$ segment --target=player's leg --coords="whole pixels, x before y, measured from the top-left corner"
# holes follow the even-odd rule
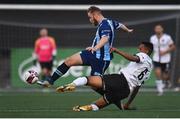
[[[73,109],[77,109],[74,111],[84,111],[97,110],[103,108],[108,105],[113,103],[117,105],[119,109],[123,109],[122,108],[120,104],[120,100],[124,99],[124,98],[128,97],[128,96],[130,92],[129,86],[126,79],[125,78],[123,74],[114,74],[110,75],[105,75],[101,77],[103,78],[97,78],[97,80],[101,80],[98,84],[93,77],[91,80],[91,77],[89,78],[90,80],[88,83],[88,85],[99,88],[103,88],[104,92],[103,97],[99,99],[94,103],[93,104],[95,105],[90,104],[90,105],[81,106],[77,106]],[[92,107],[94,106],[95,108]]]
[[[93,88],[99,89],[102,88],[103,82],[102,83],[102,78],[99,76],[91,76],[87,77],[80,77],[76,79],[71,83],[63,86],[58,87],[56,90],[56,91],[62,93],[60,92],[74,91],[76,87],[83,86],[87,85],[92,87]]]
[[[94,89],[100,88],[100,85],[102,88],[102,80],[100,76],[97,75],[102,75],[104,72],[108,67],[110,63],[110,61],[106,61],[98,60],[92,53],[88,51],[85,51],[81,53],[82,61],[83,59],[83,64],[87,64],[91,66],[92,70],[90,74],[95,76],[91,76],[87,78],[85,77],[81,77],[75,80],[70,84],[63,86],[58,87],[57,90],[58,92],[71,91],[75,89],[75,86],[89,85],[90,86]]]
[[[53,74],[51,78],[52,82],[56,81],[56,80],[62,76],[68,71],[71,66],[73,66],[82,65],[83,63],[81,58],[80,53],[77,53],[65,59],[65,61],[59,66],[58,66],[56,70]]]
[[[43,71],[45,75],[45,80],[51,77],[52,69],[53,65],[53,61],[48,61],[50,62],[46,62],[46,65],[43,69]]]
[[[48,74],[48,69],[44,67],[43,69],[42,67],[42,76],[44,80],[48,75],[49,73]]]
[[[170,88],[172,85],[170,79],[170,73],[169,68],[170,70],[170,64],[169,63],[165,63],[162,68],[162,78],[166,87],[166,88]]]
[[[91,75],[95,75],[100,74],[98,75],[103,75],[107,68],[109,67],[110,61],[97,61],[97,59],[93,62],[91,62],[91,66],[92,70],[91,71]],[[103,92],[102,88],[99,88],[91,87],[92,89],[101,95],[103,95],[104,91]]]
[[[41,79],[44,80],[45,80],[46,77],[45,64],[44,62],[40,62],[39,60],[39,63],[41,67]]]
[[[163,94],[164,90],[163,91],[164,86],[162,78],[162,74],[161,65],[160,63],[154,63],[154,67],[156,67],[154,69],[155,75],[157,79],[156,80],[156,86],[158,93],[159,97],[160,96]]]
[[[90,65],[92,70],[91,69],[91,74],[92,76],[97,75],[103,75],[107,68],[109,67],[110,61],[105,61],[99,60],[95,58],[96,59],[94,59],[90,61]]]
[[[96,75],[94,76],[98,75],[102,75],[108,67],[110,63],[110,61],[106,61],[98,60],[91,52],[87,51],[82,51],[81,56],[80,54],[82,61],[81,63],[83,64],[90,65],[92,69],[91,74],[92,75]],[[68,87],[74,87],[73,85],[69,85],[67,86],[62,86],[57,89],[61,91],[68,89],[68,90],[73,89]],[[87,78],[81,78],[76,80],[80,81],[78,82],[82,82],[85,80],[82,80]],[[93,77],[92,80],[95,79],[95,81],[97,77]],[[52,78],[53,80],[53,75]],[[100,78],[99,76],[98,78]],[[97,82],[98,84],[98,81]]]
[[[56,70],[51,77],[52,78],[50,78],[45,81],[38,81],[36,82],[40,85],[46,86],[44,87],[49,87],[50,85],[54,85],[53,84],[56,80],[62,76],[68,71],[71,66],[73,66],[82,65],[83,63],[82,59],[80,55],[80,53],[77,53],[69,57],[59,66],[58,66]]]
[[[91,69],[91,73],[92,77],[94,75],[103,75],[106,70],[108,67],[110,63],[110,61],[105,61],[99,60],[96,58],[94,58],[94,59],[90,61],[91,67],[92,71]],[[105,92],[103,90],[99,88],[91,87],[92,89],[101,95]]]
[[[161,68],[155,68],[155,74],[157,78],[156,80],[156,84],[158,93],[158,96],[161,96],[163,94],[164,90],[163,91],[164,86],[162,77],[162,73]]]

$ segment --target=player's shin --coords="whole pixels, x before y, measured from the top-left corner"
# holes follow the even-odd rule
[[[58,67],[54,73],[53,74],[51,78],[52,81],[54,82],[55,81],[62,76],[68,71],[70,67],[69,67],[64,63],[63,63],[59,66]]]

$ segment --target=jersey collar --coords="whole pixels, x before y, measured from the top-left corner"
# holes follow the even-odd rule
[[[100,26],[104,20],[108,19],[106,18],[104,18],[100,21],[102,22],[99,22],[98,26]]]

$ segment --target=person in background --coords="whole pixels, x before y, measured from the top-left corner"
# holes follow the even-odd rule
[[[155,34],[150,37],[150,42],[153,44],[154,48],[153,59],[155,74],[157,78],[156,83],[158,94],[160,96],[162,95],[164,91],[163,89],[165,86],[163,82],[163,81],[167,81],[170,82],[169,79],[169,71],[171,59],[171,52],[175,50],[175,46],[173,41],[170,35],[164,33],[164,29],[162,25],[159,24],[155,26],[154,29]]]
[[[42,28],[40,31],[40,36],[35,42],[35,46],[33,55],[34,55],[37,60],[40,64],[42,73],[42,80],[43,80],[51,76],[53,64],[53,60],[54,60],[57,53],[55,39],[53,37],[49,36],[48,35],[48,30],[46,28]]]

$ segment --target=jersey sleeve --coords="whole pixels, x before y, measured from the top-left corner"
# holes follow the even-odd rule
[[[170,35],[168,38],[168,45],[170,45],[174,43]]]
[[[49,39],[51,43],[53,49],[53,53],[51,53],[55,56],[57,53],[55,40],[54,38],[50,37]]]
[[[35,42],[34,51],[37,55],[39,51],[39,40],[38,38]]]
[[[144,53],[137,53],[136,56],[139,57],[139,63],[143,63],[145,61],[145,57]]]
[[[99,29],[99,34],[101,38],[106,36],[109,37],[112,31],[111,30],[110,26],[106,23],[104,23],[104,25],[103,23]]]
[[[56,46],[55,39],[51,37],[49,37],[49,39],[54,50],[55,48],[56,50]]]
[[[115,29],[119,29],[123,24],[117,21],[113,21],[113,25]]]
[[[153,43],[153,36],[151,36],[150,39],[150,43]]]

